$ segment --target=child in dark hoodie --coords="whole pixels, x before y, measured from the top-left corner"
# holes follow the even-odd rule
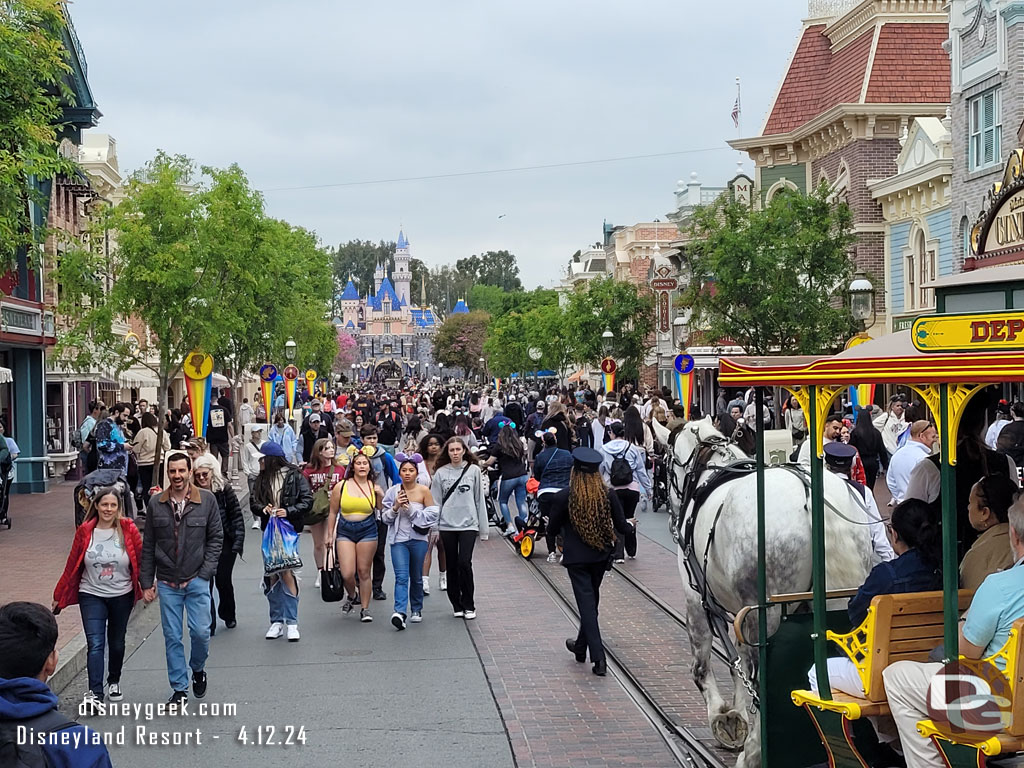
[[[0,765],[34,764],[40,762],[60,768],[113,768],[107,749],[96,732],[67,718],[57,711],[58,699],[45,682],[56,669],[58,657],[56,646],[58,628],[53,613],[41,605],[27,602],[12,602],[0,607]],[[28,729],[19,735],[19,726]]]

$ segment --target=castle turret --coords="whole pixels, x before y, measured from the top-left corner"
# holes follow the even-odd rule
[[[408,308],[411,302],[411,255],[409,243],[405,236],[403,231],[400,231],[398,238],[394,260],[395,264],[392,279],[395,291],[404,309]]]
[[[384,264],[382,261],[378,261],[374,274],[374,295],[379,293],[382,283],[386,276],[386,272]]]

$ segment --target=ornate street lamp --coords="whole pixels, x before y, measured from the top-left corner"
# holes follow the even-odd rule
[[[284,346],[284,352],[286,360],[290,363],[294,363],[296,356],[297,345],[293,338],[289,337]]]
[[[862,276],[858,276],[851,283],[848,289],[850,300],[851,315],[861,325],[862,331],[866,331],[867,327],[874,325],[876,317],[875,302],[875,290],[871,282]]]
[[[674,347],[681,350],[683,347],[685,339],[686,327],[686,319],[681,315],[677,315],[672,324],[673,342]]]
[[[350,365],[352,372],[352,382],[354,383],[358,380],[357,377],[358,376],[357,371],[358,366],[354,363]]]
[[[610,356],[613,348],[615,336],[611,329],[606,327],[606,329],[602,335],[602,348],[606,356]]]

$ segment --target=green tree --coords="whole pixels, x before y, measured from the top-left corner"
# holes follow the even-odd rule
[[[355,239],[341,245],[333,252],[333,265],[334,291],[336,295],[341,294],[351,276],[362,298],[374,291],[374,271],[382,260],[389,275],[394,265],[394,255],[397,245],[395,241],[380,241],[376,243]],[[340,311],[335,307],[335,315]]]
[[[478,283],[497,286],[507,291],[518,291],[522,289],[516,257],[507,250],[491,251],[457,260],[455,267],[457,271],[471,278],[474,285]]]
[[[731,338],[750,354],[817,354],[837,349],[854,330],[852,318],[843,300],[854,268],[849,252],[853,242],[852,215],[847,205],[830,199],[826,184],[809,195],[787,192],[778,194],[760,211],[722,197],[717,203],[695,211],[689,231],[691,242],[683,256],[684,291],[680,302],[692,310],[691,325],[705,330],[711,339]]]
[[[36,180],[48,180],[59,174],[73,174],[75,165],[58,154],[59,137],[57,128],[62,120],[62,105],[73,102],[73,95],[65,80],[70,68],[60,33],[65,23],[60,0],[8,0],[0,9],[0,263],[0,268],[10,267],[19,251],[41,241],[46,230],[29,220],[29,201],[45,206],[47,202],[36,184]]]
[[[467,304],[474,309],[484,311],[493,316],[499,315],[504,311],[505,305],[506,291],[500,287],[481,283],[472,286],[467,297]]]
[[[452,315],[444,321],[434,337],[433,346],[434,358],[442,365],[448,367],[461,368],[467,377],[479,371],[479,359],[483,353],[490,317],[487,313],[480,311],[472,311],[468,313]]]
[[[525,372],[533,369],[534,364],[527,355],[530,346],[524,314],[517,312],[507,314],[494,315],[488,328],[486,341],[483,346],[483,355],[487,361],[490,372],[497,376],[504,377],[516,372]]]
[[[620,282],[610,276],[591,280],[570,294],[564,314],[564,336],[571,350],[570,359],[581,364],[596,365],[605,355],[603,335],[607,329],[613,333],[610,353],[620,364],[619,379],[625,380],[638,378],[640,366],[653,345],[655,321],[654,300],[648,291],[640,289],[632,283]]]

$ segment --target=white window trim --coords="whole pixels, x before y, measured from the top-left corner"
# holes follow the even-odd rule
[[[968,123],[968,135],[967,148],[968,152],[967,165],[969,173],[980,171],[1001,165],[1002,161],[1001,154],[1001,121],[1002,117],[1001,100],[1001,89],[998,85],[979,93],[969,98],[966,103]],[[994,94],[994,125],[989,129],[981,129],[975,130],[974,119],[974,106],[978,105],[979,114],[981,101],[989,93]],[[993,156],[985,163],[983,159],[984,149],[984,138],[986,130],[992,130],[994,138],[993,143]],[[975,154],[975,144],[976,138],[978,148]]]

